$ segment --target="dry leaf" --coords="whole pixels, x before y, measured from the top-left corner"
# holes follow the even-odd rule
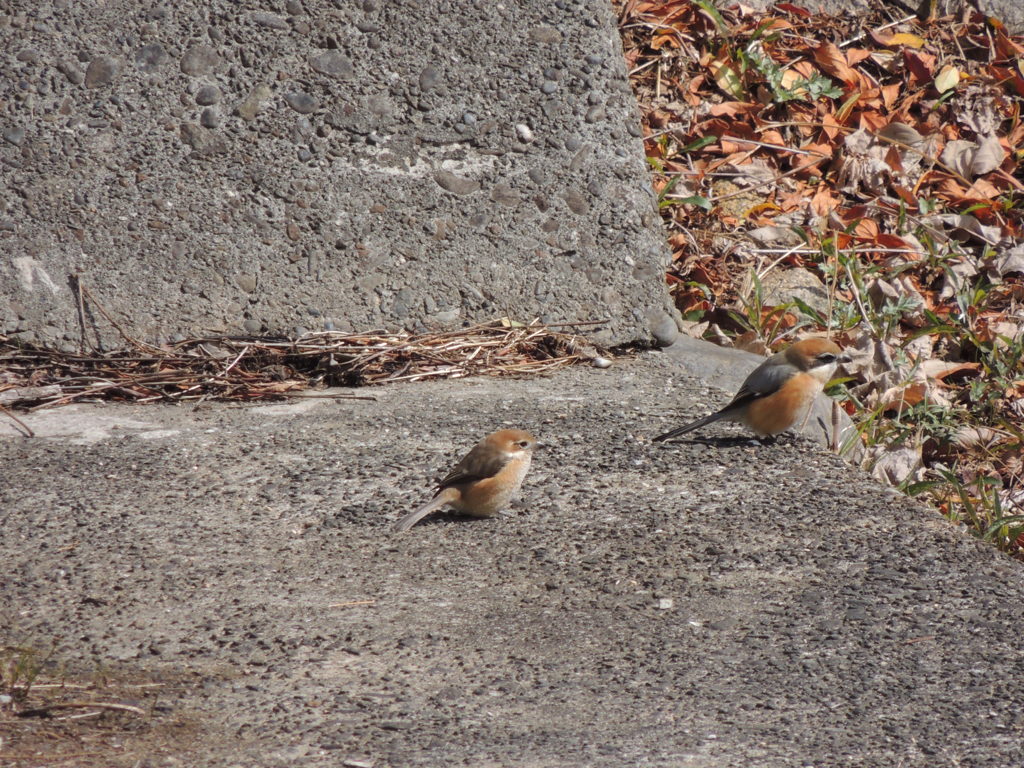
[[[682,320],[680,324],[683,333],[692,338],[701,339],[710,324],[706,321],[694,321]]]
[[[887,281],[880,279],[876,279],[867,284],[867,293],[872,303],[876,310],[881,310],[886,304],[896,304],[899,299],[899,293],[893,285]]]
[[[993,200],[1003,194],[1003,191],[990,182],[983,178],[977,178],[965,192],[963,196],[965,200]]]
[[[894,72],[897,66],[898,55],[895,51],[887,50],[876,50],[871,53],[870,58],[878,67],[885,71],[890,73]]]
[[[940,161],[946,166],[957,174],[965,178],[969,178],[970,171],[977,145],[973,141],[961,140],[954,140],[947,143],[940,157]]]
[[[723,54],[711,61],[708,66],[716,83],[723,91],[737,100],[743,100],[746,95],[740,78],[727,55]]]
[[[1004,158],[1005,154],[997,136],[989,134],[982,136],[970,167],[970,171],[973,176],[980,176],[999,168]]]
[[[657,51],[665,47],[672,48],[679,48],[680,44],[674,32],[662,32],[656,34],[650,42],[651,48]]]
[[[917,52],[904,48],[903,53],[904,61],[912,76],[913,80],[920,83],[927,83],[932,81],[932,74],[934,69],[935,57],[929,54],[922,52]]]
[[[923,335],[904,343],[903,350],[906,356],[913,366],[924,362],[933,359],[935,344],[933,338],[926,335]],[[915,371],[912,367],[914,380],[927,382],[927,377],[918,367]]]
[[[977,363],[950,362],[939,358],[932,358],[921,363],[920,369],[928,379],[940,380],[957,373],[969,372],[976,373],[980,370],[980,365]]]
[[[885,149],[879,145],[869,133],[862,128],[844,138],[846,153],[841,156],[839,174],[837,184],[842,190],[853,193],[867,192],[873,195],[882,194],[892,174],[892,168],[885,161]]]
[[[875,339],[869,329],[861,327],[857,334],[849,337],[843,351],[850,356],[850,362],[843,365],[843,370],[850,375],[854,376],[858,381],[871,385],[886,373],[893,371],[894,367],[889,346],[883,341]]]
[[[859,218],[855,223],[851,232],[854,236],[870,243],[874,243],[880,234],[878,222],[873,218],[866,217],[864,218]]]
[[[716,117],[736,117],[746,113],[753,113],[762,109],[761,105],[756,103],[743,101],[729,101],[713,105],[708,110],[707,114]]]
[[[838,78],[851,87],[857,87],[860,83],[860,77],[856,71],[850,67],[846,57],[838,46],[824,41],[820,46],[813,49],[814,59],[826,73]]]
[[[753,331],[749,331],[735,338],[733,342],[733,347],[745,351],[762,356],[766,354],[768,350],[767,346],[757,333]]]
[[[994,96],[986,87],[972,82],[958,97],[957,119],[964,125],[972,130],[977,136],[992,134],[996,132],[1002,121]]]
[[[1004,277],[1012,273],[1024,274],[1024,244],[1018,244],[1011,248],[998,251],[996,256],[987,265],[990,271],[994,271],[999,277]]]
[[[832,192],[827,185],[822,184],[817,187],[814,195],[811,200],[810,205],[812,211],[819,216],[825,216],[836,208],[839,204],[839,200]]]
[[[966,257],[948,258],[945,263],[945,267],[940,295],[940,299],[949,299],[956,295],[958,291],[962,289],[968,279],[978,274],[979,269]]]
[[[940,158],[941,162],[965,178],[970,179],[986,174],[1000,167],[1005,157],[1005,153],[998,139],[995,135],[990,134],[980,137],[980,143],[962,140],[955,140],[947,143]]]
[[[990,336],[995,343],[997,347],[1004,347],[1009,343],[1019,341],[1024,334],[1024,328],[1019,324],[1004,320],[995,322],[989,324],[986,334],[980,334],[983,336]]]
[[[799,245],[803,240],[800,234],[792,227],[776,226],[769,225],[747,231],[746,235],[756,242],[765,245],[773,244],[783,246],[787,245],[792,246]]]
[[[873,476],[892,485],[898,485],[909,480],[919,480],[923,475],[920,441],[915,439],[913,444],[898,444],[886,445],[878,444],[867,449],[866,464],[871,467],[871,472]]]
[[[793,87],[798,81],[805,80],[806,76],[797,71],[795,68],[788,68],[783,71],[781,81],[781,86],[786,89],[791,91],[795,94],[803,96],[807,93],[806,89],[802,86],[795,89]]]
[[[895,33],[883,44],[889,46],[897,46],[901,45],[917,49],[923,47],[926,41],[922,38],[911,33]]]
[[[1006,433],[988,426],[963,426],[956,431],[952,438],[952,442],[963,449],[980,448],[989,449],[1010,439]]]
[[[910,146],[916,146],[924,141],[924,137],[914,128],[905,124],[897,122],[892,122],[877,132],[877,136],[883,139],[900,144]]]
[[[953,88],[959,83],[960,77],[960,72],[954,65],[947,65],[941,71],[934,81],[935,88],[941,94]]]
[[[951,236],[956,239],[965,242],[969,241],[973,238],[985,244],[995,246],[1002,240],[1002,234],[999,227],[982,224],[975,216],[968,214],[947,213],[930,216],[922,221],[934,237],[937,233],[944,238],[943,242]]]

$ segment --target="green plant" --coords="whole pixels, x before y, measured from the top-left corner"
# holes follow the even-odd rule
[[[1024,515],[1005,515],[1001,499],[1002,483],[998,478],[985,476],[977,478],[973,483],[965,483],[956,468],[937,464],[931,468],[930,473],[939,477],[910,485],[905,491],[911,496],[927,495],[936,502],[951,521],[965,524],[977,537],[994,544],[1004,551],[1019,551],[1024,540]]]
[[[756,272],[752,270],[749,296],[739,296],[744,309],[742,313],[732,310],[728,311],[729,316],[741,327],[753,332],[761,340],[770,347],[784,335],[782,331],[789,335],[806,326],[808,322],[804,320],[791,327],[783,327],[783,323],[789,310],[797,306],[794,301],[767,309],[764,302],[762,283]]]
[[[768,25],[762,25],[754,33],[744,49],[738,52],[737,58],[740,62],[744,71],[752,69],[761,75],[772,92],[772,101],[778,104],[799,100],[804,100],[812,103],[823,97],[838,98],[844,93],[825,75],[816,71],[810,78],[800,77],[792,81],[788,86],[784,85],[785,71],[764,49],[764,43],[773,42],[779,36],[765,34]]]
[[[0,650],[0,691],[12,697],[14,701],[24,701],[28,696],[32,686],[40,673],[53,654],[56,648],[56,641],[45,654],[34,648],[23,646],[3,646]]]

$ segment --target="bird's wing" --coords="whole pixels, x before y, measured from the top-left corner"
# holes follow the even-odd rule
[[[733,399],[721,411],[726,412],[745,405],[759,398],[776,392],[790,377],[794,372],[791,366],[786,365],[786,361],[777,355],[754,370],[743,383]]]
[[[455,485],[488,478],[494,476],[505,466],[506,460],[504,456],[496,457],[492,451],[476,446],[441,481],[438,487],[441,490]]]

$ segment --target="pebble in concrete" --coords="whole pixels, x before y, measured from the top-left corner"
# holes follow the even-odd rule
[[[198,76],[210,74],[220,63],[220,57],[216,50],[205,44],[190,47],[182,57],[180,64],[181,71],[187,75]]]
[[[85,73],[84,83],[86,88],[97,88],[110,85],[119,74],[121,67],[120,62],[117,58],[107,55],[94,57],[90,62]]]

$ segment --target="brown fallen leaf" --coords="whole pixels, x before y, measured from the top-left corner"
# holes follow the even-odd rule
[[[825,72],[841,80],[851,89],[859,86],[861,82],[861,77],[849,64],[845,54],[835,44],[828,42],[823,42],[812,50],[814,59]]]
[[[941,380],[956,374],[967,373],[977,374],[980,370],[980,364],[972,362],[953,362],[936,358],[923,361],[920,366],[921,371],[930,379]]]

